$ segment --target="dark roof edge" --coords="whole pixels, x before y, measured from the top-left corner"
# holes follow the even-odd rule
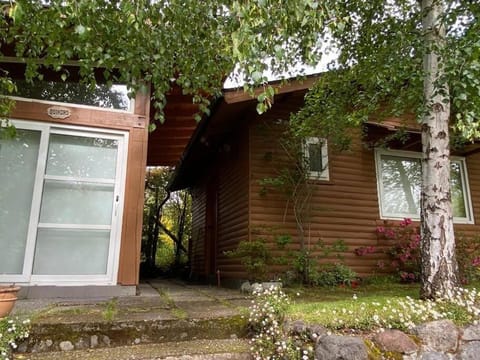
[[[298,77],[290,78],[283,80],[277,80],[267,83],[275,89],[275,95],[310,89],[320,78],[322,74],[321,72],[317,73],[311,74],[301,78]],[[243,88],[239,88],[223,89],[225,102],[229,104],[232,103],[248,101],[255,99],[258,95],[264,91],[263,87],[255,88],[253,95],[244,91]]]
[[[211,119],[224,100],[224,96],[221,96],[216,99],[211,107],[210,114],[202,119],[190,139],[182,155],[178,164],[175,168],[175,170],[169,182],[166,187],[167,191],[176,191],[185,188],[177,184],[178,180],[182,173],[185,167],[185,163],[188,159],[190,155],[192,147],[194,146],[201,137],[206,129]]]

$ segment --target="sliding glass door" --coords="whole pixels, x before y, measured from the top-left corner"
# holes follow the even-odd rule
[[[41,131],[28,129],[17,129],[16,137],[12,139],[0,139],[0,276],[14,282],[25,281],[24,271],[27,242],[29,231],[30,215],[32,208],[32,201],[41,135]]]
[[[6,185],[0,187],[0,282],[17,281],[35,284],[115,284],[118,260],[125,165],[126,134],[111,132],[98,132],[86,129],[59,127],[52,125],[41,125],[39,130],[26,129],[32,123],[16,122],[17,136],[13,139],[2,139],[0,145],[0,183]],[[12,228],[12,222],[19,225]]]

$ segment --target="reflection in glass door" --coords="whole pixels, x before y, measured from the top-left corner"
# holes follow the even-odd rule
[[[24,272],[24,262],[32,203],[32,198],[34,187],[41,135],[41,131],[21,129],[17,129],[15,138],[0,138],[0,276],[5,277],[5,281],[22,281]]]
[[[120,242],[121,206],[125,174],[125,148],[126,136],[122,133],[98,133],[82,130],[54,127],[47,124],[36,125],[26,122],[15,122],[17,129],[17,138],[0,141],[0,258],[0,282],[29,282],[33,284],[85,283],[108,284],[115,283]],[[40,129],[36,131],[22,128],[28,126]]]

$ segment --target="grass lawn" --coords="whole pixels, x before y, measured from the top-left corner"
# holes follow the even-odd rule
[[[419,323],[437,319],[448,318],[460,325],[472,322],[480,317],[480,295],[473,290],[479,283],[469,286],[470,292],[459,294],[452,302],[435,302],[419,300],[420,284],[402,284],[387,279],[363,284],[355,288],[346,287],[318,288],[291,288],[286,290],[292,301],[287,310],[287,317],[291,319],[300,319],[310,323],[316,323],[333,330],[355,329],[360,330],[373,330],[379,328],[396,328],[405,330]]]
[[[332,302],[352,299],[354,294],[363,299],[371,298],[376,299],[380,297],[402,297],[409,296],[415,298],[419,298],[420,284],[403,284],[395,281],[389,278],[384,278],[374,282],[362,284],[355,288],[338,286],[339,287],[305,287],[291,288],[285,289],[288,295],[297,302]]]

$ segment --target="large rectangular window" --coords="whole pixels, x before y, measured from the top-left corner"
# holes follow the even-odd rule
[[[421,154],[412,152],[400,151],[377,150],[376,155],[377,177],[381,218],[406,218],[419,219],[421,185],[422,177]],[[452,208],[455,222],[460,223],[473,223],[472,210],[465,159],[457,157],[451,157],[451,184]]]
[[[18,282],[36,284],[82,283],[115,284],[118,261],[125,167],[127,134],[113,131],[98,132],[92,129],[19,121],[12,121],[18,131],[14,138],[0,139],[0,219],[0,282]]]

